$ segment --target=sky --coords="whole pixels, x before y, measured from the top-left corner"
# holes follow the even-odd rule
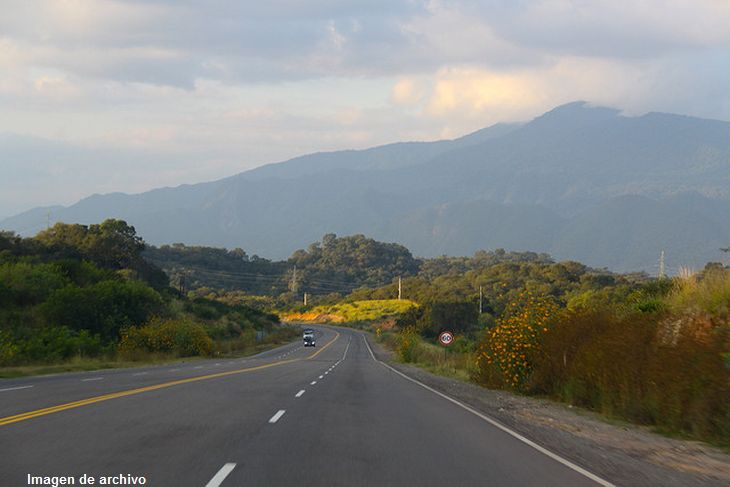
[[[558,105],[576,100],[618,108],[630,116],[656,110],[730,121],[730,0],[361,0],[255,1],[189,0],[0,0],[0,219],[37,206],[71,204],[92,193],[139,192],[158,187],[208,181],[310,152],[369,147],[397,141],[454,138],[498,122],[526,121]]]

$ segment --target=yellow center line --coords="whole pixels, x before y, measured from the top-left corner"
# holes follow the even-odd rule
[[[335,330],[336,336],[323,347],[319,350],[307,358],[307,360],[310,360],[314,358],[321,353],[339,338],[340,334],[336,331]]]
[[[0,426],[6,425],[70,409],[76,408],[95,403],[147,392],[199,381],[228,376],[264,369],[295,362],[301,361],[303,359],[289,359],[259,366],[181,379],[128,390],[111,393],[40,409],[5,417],[0,419]],[[306,360],[313,359],[322,352],[339,338],[339,333],[336,332],[336,336],[318,351],[306,358]]]

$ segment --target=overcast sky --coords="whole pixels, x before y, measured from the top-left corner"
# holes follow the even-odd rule
[[[38,205],[69,204],[94,192],[137,192],[157,187],[217,179],[263,164],[315,151],[367,147],[400,140],[429,140],[459,136],[494,123],[529,119],[559,104],[580,99],[638,114],[648,111],[663,111],[730,120],[730,0],[321,0],[296,1],[148,0],[0,0],[0,218]]]

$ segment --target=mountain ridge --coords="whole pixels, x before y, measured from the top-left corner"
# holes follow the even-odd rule
[[[557,107],[524,124],[497,124],[452,140],[394,143],[368,149],[309,154],[210,182],[157,189],[134,195],[119,193],[89,196],[68,207],[54,211],[54,220],[90,223],[113,217],[127,219],[151,244],[178,243],[245,248],[248,253],[281,259],[327,233],[347,234],[362,233],[377,239],[402,243],[419,255],[462,254],[495,247],[551,253],[558,259],[578,259],[594,267],[651,272],[662,249],[679,264],[697,267],[724,256],[717,249],[730,241],[730,122],[659,113],[625,117],[616,109],[575,102]],[[37,221],[41,212],[34,210],[0,221],[1,228],[22,230],[46,223]],[[640,215],[657,223],[641,225],[635,221]],[[595,235],[603,235],[603,241],[596,243]]]

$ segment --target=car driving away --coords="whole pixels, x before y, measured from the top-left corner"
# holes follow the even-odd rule
[[[304,345],[305,347],[312,346],[312,347],[316,346],[316,343],[314,335],[314,330],[310,329],[305,329],[303,332],[303,339]]]

